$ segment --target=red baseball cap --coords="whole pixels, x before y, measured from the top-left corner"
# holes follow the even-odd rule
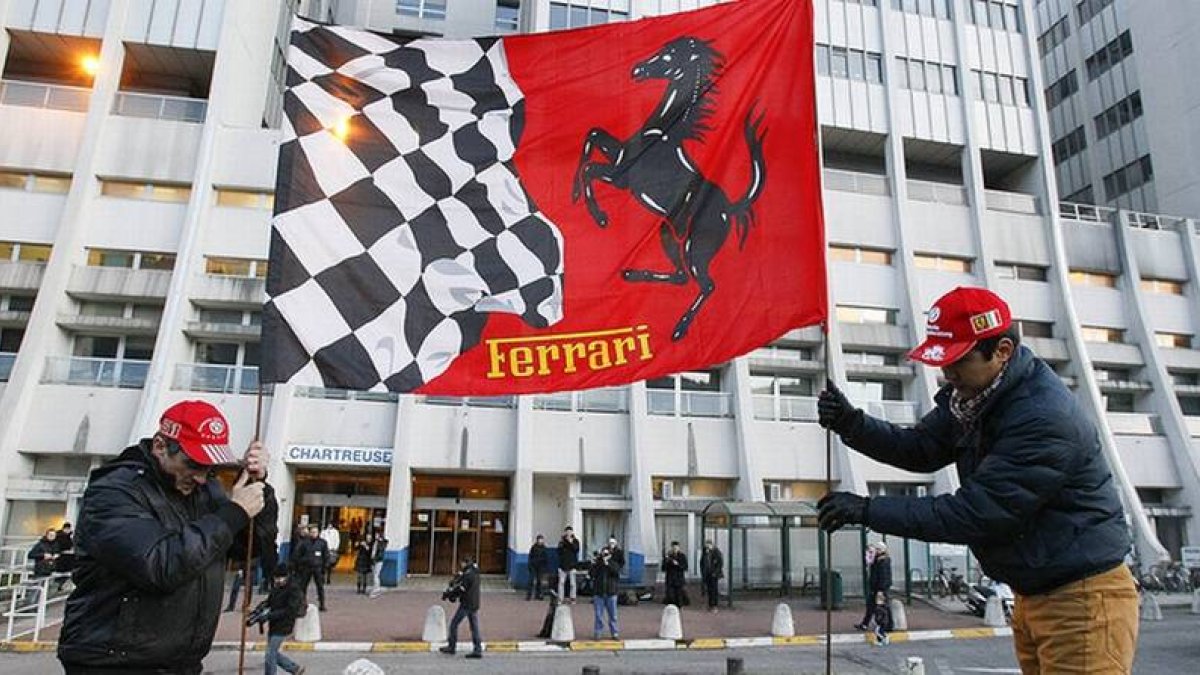
[[[984,288],[970,287],[958,287],[936,301],[927,316],[926,340],[908,354],[908,358],[933,366],[944,366],[953,363],[963,357],[981,340],[1004,333],[1011,325],[1011,312],[1006,302],[994,293]]]
[[[199,400],[186,400],[175,404],[164,411],[160,421],[159,433],[164,436],[177,442],[190,459],[203,466],[222,466],[239,464],[230,451],[228,443],[228,423],[219,410],[209,403]]]

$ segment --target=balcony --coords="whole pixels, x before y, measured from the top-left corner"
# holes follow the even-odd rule
[[[9,290],[35,290],[40,287],[46,264],[44,263],[0,261],[0,287]]]
[[[535,410],[562,411],[596,413],[623,413],[628,411],[628,390],[623,387],[609,387],[583,391],[563,392],[534,396],[532,405]]]
[[[194,277],[191,293],[192,300],[198,305],[209,307],[220,307],[252,309],[260,309],[266,300],[265,279],[252,277],[242,277],[201,274]]]
[[[159,319],[75,314],[61,314],[57,317],[56,324],[62,329],[71,332],[81,332],[130,335],[151,336],[156,335],[159,324]]]
[[[198,123],[204,123],[207,107],[207,100],[164,95],[159,95],[128,92],[119,92],[114,99],[113,115]]]
[[[491,396],[469,397],[439,396],[431,396],[427,395],[419,398],[418,402],[426,405],[455,406],[508,409],[516,407],[516,396]]]
[[[163,270],[135,269],[121,267],[77,266],[73,269],[68,285],[68,293],[77,299],[94,300],[152,299],[165,300],[169,289],[172,272]]]
[[[803,422],[817,422],[817,397],[758,395],[754,395],[753,400],[754,418],[759,420],[774,421]]]
[[[868,414],[902,426],[910,426],[915,425],[918,419],[918,407],[916,403],[907,401],[871,401],[864,404],[864,411]]]
[[[1085,204],[1079,204],[1062,201],[1059,205],[1059,214],[1062,219],[1068,219],[1083,222],[1090,222],[1107,224],[1116,209]]]
[[[967,196],[966,189],[963,185],[916,180],[907,180],[908,196],[910,200],[962,206],[967,204]]]
[[[252,366],[241,366],[210,364],[176,364],[172,388],[178,390],[231,394],[257,394],[259,383],[259,368]]]
[[[823,176],[825,189],[881,196],[889,196],[889,190],[887,178],[881,175],[832,169],[824,169]]]
[[[985,203],[988,210],[1002,211],[1021,214],[1035,215],[1039,214],[1038,197],[1022,193],[994,190],[985,190]]]
[[[261,339],[261,325],[246,325],[231,323],[205,322],[193,321],[187,323],[184,329],[184,334],[193,339],[207,340],[248,341],[257,341]]]
[[[125,360],[105,358],[65,357],[52,356],[47,358],[46,367],[41,380],[43,384],[63,384],[77,386],[129,388],[143,388],[150,365],[150,361],[140,360]]]
[[[396,392],[377,392],[328,388],[307,386],[300,386],[295,389],[295,396],[301,398],[333,400],[352,400],[382,402],[396,402],[400,397]]]
[[[723,418],[732,417],[732,394],[727,392],[679,391],[655,389],[647,389],[648,414],[690,417],[706,417]]]
[[[1158,415],[1143,413],[1125,413],[1107,412],[1105,416],[1111,431],[1115,435],[1162,435],[1161,421]]]
[[[6,382],[9,380],[16,358],[16,354],[14,353],[0,352],[0,382]]]
[[[9,105],[80,112],[86,112],[90,99],[91,90],[87,88],[11,80],[1,80],[0,85],[0,105]]]

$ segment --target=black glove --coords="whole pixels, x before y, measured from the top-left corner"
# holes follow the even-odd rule
[[[825,390],[820,393],[818,399],[818,423],[824,428],[832,430],[840,435],[845,435],[856,429],[862,416],[862,411],[852,405],[846,396],[836,386],[831,380],[827,380]]]
[[[866,523],[869,498],[846,492],[833,492],[824,496],[818,503],[819,514],[818,523],[820,528],[829,532],[833,532],[846,525]]]

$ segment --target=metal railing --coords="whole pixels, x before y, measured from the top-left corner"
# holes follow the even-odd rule
[[[208,100],[173,96],[125,92],[118,92],[115,97],[112,111],[114,115],[200,123],[204,123]]]
[[[1061,218],[1075,220],[1085,222],[1108,223],[1111,215],[1116,209],[1091,205],[1068,202],[1060,202],[1059,207],[1059,214]]]
[[[1164,230],[1181,230],[1187,225],[1187,218],[1140,212],[1127,212],[1127,224],[1131,227],[1141,229]]]
[[[149,360],[127,360],[104,358],[66,357],[52,356],[47,358],[45,370],[42,377],[42,383],[87,386],[130,388],[143,388],[150,365]]]
[[[753,409],[755,419],[771,421],[792,421],[815,422],[817,418],[817,397],[760,394],[753,397]]]
[[[9,380],[16,358],[16,353],[0,352],[0,382],[6,382]]]
[[[89,104],[91,90],[86,88],[11,80],[2,80],[0,84],[0,104],[81,112],[86,112]]]
[[[916,403],[907,401],[873,401],[867,403],[865,407],[867,413],[887,420],[897,425],[914,425],[917,420],[917,413],[918,407]]]
[[[655,415],[666,415],[692,417],[732,417],[732,394],[728,392],[709,392],[648,389],[647,394],[648,413]]]
[[[908,198],[911,200],[938,203],[950,205],[964,205],[968,204],[966,188],[961,185],[909,179],[907,183]]]
[[[1108,425],[1113,434],[1128,435],[1159,435],[1163,434],[1160,416],[1146,413],[1127,413],[1107,412],[1105,414]]]
[[[417,402],[429,405],[478,407],[507,409],[516,407],[516,396],[486,396],[470,397],[436,396],[427,395],[419,398]]]
[[[205,392],[237,394],[257,394],[259,381],[259,368],[252,366],[242,366],[207,364],[176,364],[173,389]]]
[[[833,169],[824,169],[823,176],[825,189],[881,196],[887,196],[890,192],[886,177],[881,175]]]
[[[811,353],[795,349],[786,348],[771,346],[754,349],[748,356],[752,359],[763,359],[778,360],[800,362],[812,362],[812,357]]]
[[[985,190],[985,203],[987,209],[992,210],[1005,211],[1015,213],[1035,215],[1039,213],[1038,200],[1037,196],[1021,193],[996,190]]]
[[[8,608],[5,614],[7,621],[5,642],[11,642],[15,639],[28,636],[34,641],[38,641],[41,632],[62,622],[62,615],[51,617],[47,610],[53,605],[66,602],[68,595],[61,591],[63,581],[70,576],[66,574],[56,574],[36,579],[26,580],[0,587],[0,595],[8,594]],[[51,582],[59,585],[59,591],[51,598],[50,589]],[[32,624],[18,625],[22,620],[32,620]]]
[[[295,390],[295,397],[332,400],[354,400],[384,402],[395,402],[399,400],[399,394],[395,392],[376,392],[352,390],[307,386],[298,386]]]
[[[627,412],[629,408],[628,389],[624,387],[607,387],[589,390],[539,395],[533,397],[533,408],[539,410],[584,412],[615,413]]]

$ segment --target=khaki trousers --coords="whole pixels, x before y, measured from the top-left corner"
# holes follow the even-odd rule
[[[1013,636],[1019,664],[1024,675],[1051,675],[1068,674],[1111,675],[1131,673],[1136,649],[1139,615],[1138,596],[1132,575],[1126,566],[1121,564],[1111,570],[1065,585],[1045,594],[1023,596],[1016,594],[1013,621]]]

